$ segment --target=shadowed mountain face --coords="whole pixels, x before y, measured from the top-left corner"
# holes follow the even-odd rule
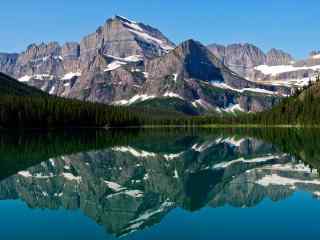
[[[291,132],[282,134],[276,131],[279,136],[273,145],[269,143],[270,132],[252,131],[239,133],[222,130],[216,130],[212,132],[135,132],[128,134],[117,132],[113,133],[107,132],[79,133],[73,137],[71,133],[61,135],[51,134],[33,135],[29,133],[23,136],[6,138],[1,139],[1,162],[2,166],[0,188],[0,200],[21,199],[31,208],[60,209],[79,209],[97,223],[104,226],[108,232],[116,236],[123,236],[133,232],[148,228],[162,221],[167,214],[177,208],[182,208],[188,211],[196,211],[206,206],[215,208],[230,205],[237,207],[254,207],[267,198],[278,201],[288,198],[296,191],[306,191],[316,196],[320,196],[320,180],[317,173],[311,166],[318,167],[318,163],[310,160],[310,153],[300,144],[300,148],[293,152],[283,144],[277,144],[290,135],[292,143],[287,146],[293,146],[304,138]],[[20,142],[20,149],[14,149],[16,141]],[[313,151],[311,160],[319,155]]]

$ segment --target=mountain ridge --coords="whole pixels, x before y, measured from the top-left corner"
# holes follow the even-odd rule
[[[242,44],[233,44],[227,45],[211,44],[207,47],[215,54],[231,69],[241,76],[252,81],[259,82],[263,82],[267,84],[286,86],[294,89],[303,87],[308,85],[309,80],[314,81],[316,77],[317,73],[320,69],[320,58],[318,52],[316,51],[311,52],[309,58],[302,60],[294,59],[292,55],[280,49],[272,48],[267,52],[263,51],[255,45],[248,43]]]
[[[118,105],[128,105],[158,97],[165,98],[170,102],[175,99],[182,99],[192,108],[196,108],[200,114],[210,111],[221,112],[236,109],[243,111],[260,111],[270,108],[284,96],[290,93],[289,88],[256,83],[248,81],[230,69],[218,58],[208,51],[205,46],[194,40],[187,40],[177,46],[158,30],[148,25],[136,22],[120,16],[116,16],[109,19],[94,32],[85,36],[79,43],[73,42],[67,42],[61,46],[56,42],[29,45],[26,51],[18,55],[0,55],[0,70],[14,77],[27,84],[38,88],[50,94],[80,100]],[[248,90],[255,93],[248,96]],[[272,95],[273,100],[267,99]],[[188,59],[179,59],[179,53],[182,58]],[[178,55],[170,54],[173,52]]]

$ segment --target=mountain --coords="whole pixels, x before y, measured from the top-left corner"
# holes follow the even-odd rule
[[[204,46],[198,42],[193,40],[189,40],[184,42],[170,52],[157,58],[149,60],[145,64],[145,71],[148,77],[139,96],[143,96],[150,99],[168,97],[179,99],[191,104],[196,108],[208,110],[223,111],[232,111],[236,109],[246,111],[260,111],[263,109],[269,108],[277,102],[282,94],[286,94],[286,89],[254,83],[240,77],[229,69],[214,55]]]
[[[272,66],[283,65],[289,65],[294,61],[293,57],[289,54],[279,49],[272,48],[271,50],[267,52],[266,57],[266,65]]]
[[[31,44],[26,51],[20,54],[0,54],[0,70],[15,77],[20,81],[36,87],[50,94],[74,99],[118,105],[134,105],[165,108],[169,105],[171,109],[194,115],[209,112],[261,111],[269,108],[280,101],[282,97],[291,93],[289,88],[256,83],[248,81],[231,70],[223,63],[227,62],[216,57],[204,46],[193,40],[185,41],[177,47],[158,30],[142,23],[138,23],[119,16],[115,16],[107,21],[93,33],[83,38],[80,43],[70,42],[61,46],[56,42],[45,44]],[[240,59],[232,59],[237,51],[237,45],[216,55],[225,56],[230,61],[240,65],[242,60],[252,67],[264,63],[266,57],[253,46],[248,45],[246,48],[248,53]],[[275,52],[270,53],[270,61],[274,61]],[[258,60],[261,56],[262,60]]]
[[[265,53],[259,48],[251,44],[245,43],[247,44],[233,44],[226,46],[216,44],[212,44],[207,47],[224,62],[224,64],[241,76],[255,82],[263,82],[267,84],[286,86],[293,88],[305,86],[309,83],[309,79],[314,80],[318,70],[320,70],[320,60],[318,52],[316,51],[311,52],[309,58],[305,60],[295,60],[290,54],[278,49],[274,48]]]

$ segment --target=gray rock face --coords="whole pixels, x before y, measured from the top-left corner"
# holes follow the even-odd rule
[[[279,65],[287,65],[294,61],[293,57],[289,54],[281,50],[276,49],[272,49],[266,54],[259,48],[251,44],[245,43],[247,44],[233,44],[226,46],[216,44],[212,44],[207,47],[212,51],[213,55],[214,54],[224,62],[228,67],[238,69],[236,68],[250,69],[260,65],[268,65],[272,66]]]
[[[281,50],[273,48],[265,54],[263,51],[251,44],[234,44],[226,46],[214,44],[208,46],[212,53],[224,62],[225,65],[244,78],[248,79],[255,82],[263,82],[267,84],[272,84],[282,86],[286,86],[294,89],[299,88],[308,84],[309,80],[313,81],[320,70],[320,55],[318,51],[311,52],[309,58],[304,60],[296,60],[289,54]]]
[[[175,94],[182,99],[192,102],[197,106],[198,102],[203,108],[205,104],[207,108],[216,109],[225,109],[230,106],[239,104],[241,109],[245,111],[260,111],[269,107],[276,103],[278,98],[269,94],[264,94],[260,92],[255,92],[255,89],[261,89],[280,94],[286,92],[286,89],[278,88],[271,86],[253,83],[239,76],[226,67],[223,63],[204,46],[198,42],[192,40],[188,40],[169,53],[161,57],[151,60],[146,63],[146,71],[149,77],[143,90],[143,95],[151,95],[166,96],[168,93]],[[247,92],[242,89],[248,89]]]
[[[0,54],[0,71],[8,74],[22,81],[39,88],[52,94],[69,97],[74,97],[82,99],[87,95],[88,89],[93,83],[95,93],[87,98],[97,101],[110,102],[110,99],[118,99],[112,92],[120,92],[107,86],[108,90],[98,89],[101,85],[105,86],[107,84],[101,83],[101,77],[105,68],[113,61],[112,57],[124,58],[136,56],[140,59],[157,57],[164,54],[173,48],[174,44],[171,42],[158,30],[146,25],[128,20],[122,17],[117,16],[106,21],[104,25],[98,28],[96,32],[84,37],[79,44],[74,42],[66,43],[62,46],[55,42],[37,45],[33,44],[28,47],[26,51],[20,54]],[[108,79],[104,82],[120,82],[119,78],[123,78],[129,84],[128,78],[137,78],[134,76],[127,77],[132,73],[127,73],[123,70],[117,70],[116,73],[107,74],[103,79]],[[98,81],[97,85],[94,80]]]
[[[233,44],[226,47],[225,63],[228,63],[228,65],[234,65],[239,66],[237,65],[242,65],[246,67],[253,67],[258,65],[262,65],[266,60],[266,57],[264,53],[257,47],[251,44]]]
[[[209,45],[208,47],[212,52],[214,54],[222,60],[224,64],[234,71],[240,75],[246,78],[250,74],[252,69],[256,66],[265,64],[267,58],[265,54],[257,47],[251,44],[245,43],[247,44],[233,44],[225,46],[214,44]]]
[[[271,66],[284,65],[288,65],[292,64],[293,60],[294,60],[292,56],[289,54],[284,52],[284,51],[272,48],[267,54],[266,57],[266,64]]]
[[[18,54],[14,54],[0,53],[0,72],[3,72],[8,74],[13,75],[14,71],[14,66],[15,66],[19,55]]]
[[[265,53],[259,48],[251,44],[245,43],[247,44],[233,44],[225,46],[214,44],[209,45],[208,47],[211,51],[214,54],[224,62],[224,64],[241,76],[254,81],[271,80],[266,76],[260,72],[255,70],[255,67],[262,65],[274,66],[283,65],[290,65],[294,62],[294,58],[289,54],[281,50],[276,49],[272,48],[269,52]]]
[[[174,46],[161,32],[149,26],[128,20],[122,17],[116,16],[115,18],[107,20],[104,26],[98,28],[96,32],[84,37],[80,44],[81,56],[81,61],[86,63],[89,60],[99,52],[105,55],[109,55],[122,58],[135,55],[140,55],[149,58],[161,55],[172,49]]]

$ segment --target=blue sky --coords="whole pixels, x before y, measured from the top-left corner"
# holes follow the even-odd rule
[[[0,52],[11,52],[22,51],[31,43],[47,42],[54,40],[62,43],[66,41],[78,41],[85,35],[92,32],[107,19],[117,14],[157,27],[173,41],[178,43],[191,37],[206,44],[211,43],[229,44],[236,42],[249,42],[255,44],[265,50],[275,47],[286,50],[298,58],[306,57],[310,51],[320,49],[320,0],[314,0],[209,0],[191,0],[187,1],[177,0],[54,0],[50,1],[38,0],[10,0],[1,2],[0,27]]]

